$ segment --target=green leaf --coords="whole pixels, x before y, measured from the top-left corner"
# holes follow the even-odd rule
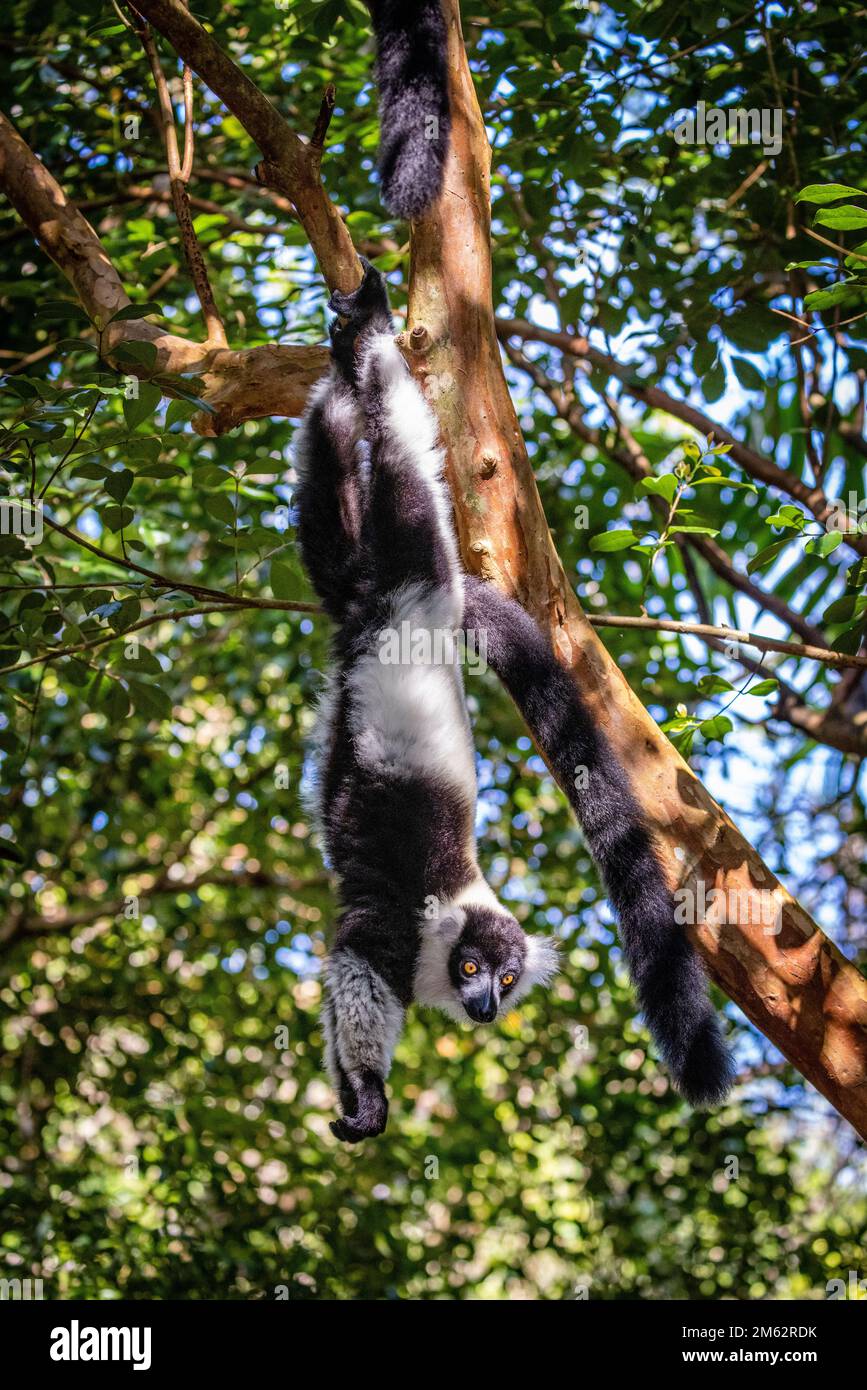
[[[772,543],[757,553],[747,564],[747,573],[752,574],[769,566],[780,552],[791,543],[788,537]]]
[[[99,509],[100,516],[104,523],[112,532],[116,533],[130,525],[134,519],[134,511],[127,506],[106,505]]]
[[[123,720],[129,712],[130,702],[127,691],[118,680],[109,680],[104,688],[100,693],[98,703],[112,725],[116,724]]]
[[[754,696],[763,696],[774,692],[779,689],[779,681],[774,678],[767,678],[750,687],[747,693]]]
[[[705,535],[716,536],[720,534],[719,528],[712,527],[688,523],[687,524],[675,523],[669,527],[669,534],[701,534]]]
[[[133,678],[128,678],[129,692],[136,711],[148,720],[161,720],[172,717],[172,701],[160,686],[143,682]]]
[[[719,693],[724,693],[733,691],[735,687],[729,682],[723,678],[715,674],[709,674],[702,677],[698,682],[696,687],[699,692],[704,695],[711,695]]]
[[[624,529],[614,529],[596,535],[590,538],[589,547],[592,551],[599,553],[606,553],[619,551],[627,548],[636,543],[638,538],[632,530]]]
[[[218,521],[230,527],[234,527],[236,519],[235,507],[231,498],[225,493],[217,493],[205,498],[204,506],[209,515]]]
[[[765,391],[767,384],[765,378],[754,364],[744,357],[732,355],[731,362],[734,372],[741,386],[748,390]]]
[[[852,186],[834,183],[814,184],[806,186],[796,195],[795,202],[807,202],[818,205],[826,204],[845,197],[860,196],[867,196],[863,191]]]
[[[836,270],[836,263],[832,262],[821,255],[821,253],[817,253],[815,258],[804,261],[792,262],[788,263],[784,268],[786,272],[796,269],[808,269],[819,267]]]
[[[823,624],[846,623],[854,617],[859,603],[860,596],[856,594],[848,594],[840,597],[830,604],[824,611],[822,617]]]
[[[833,643],[833,649],[849,654],[855,654],[860,649],[863,632],[863,623],[859,622],[847,629],[836,637]]]
[[[767,524],[776,527],[784,527],[802,531],[806,524],[806,518],[803,512],[797,507],[790,504],[786,504],[780,507],[777,512],[767,518]]]
[[[707,741],[715,739],[720,740],[733,728],[732,720],[726,715],[720,714],[699,723],[698,730]]]
[[[81,351],[88,351],[95,354],[97,351],[97,347],[95,343],[78,337],[70,337],[58,340],[54,345],[55,350],[59,352],[65,352],[70,354]]]
[[[116,312],[108,322],[107,326],[122,321],[127,321],[141,319],[150,315],[163,316],[162,306],[153,302],[147,302],[141,305],[131,304]]]
[[[297,596],[298,588],[298,579],[291,568],[286,564],[274,559],[270,565],[270,583],[274,597],[283,600],[289,600]]]
[[[103,485],[106,493],[119,503],[123,503],[132,485],[135,475],[127,467],[120,470],[111,472],[106,477]]]
[[[125,675],[135,672],[136,676],[153,675],[161,678],[165,674],[161,665],[152,651],[139,643],[136,655],[127,655],[125,645],[121,650],[119,664],[123,669]],[[128,643],[133,639],[127,639]]]
[[[150,371],[157,363],[157,351],[153,342],[133,340],[120,344],[112,350],[112,357],[122,363],[126,362],[143,366]]]
[[[842,531],[832,531],[824,534],[820,537],[808,541],[805,548],[808,553],[815,554],[825,557],[834,552],[841,545],[843,538]]]
[[[804,299],[805,308],[819,310],[830,308],[836,305],[856,300],[859,287],[855,282],[841,282],[826,290],[819,290],[808,293]]]
[[[117,605],[111,605],[115,609],[108,617],[109,626],[119,633],[123,632],[139,619],[141,615],[141,604],[137,597],[131,596],[124,599]]]
[[[90,320],[81,306],[76,302],[61,300],[47,300],[35,307],[32,311],[35,317],[47,319],[54,321],[62,321],[68,318],[74,318],[89,324]]]
[[[697,726],[693,724],[679,734],[672,736],[672,742],[684,759],[688,758],[691,752],[697,730]]]
[[[165,428],[170,429],[173,425],[188,420],[199,408],[196,402],[184,399],[172,399],[167,408],[165,419]]]
[[[71,470],[70,477],[83,478],[87,480],[100,480],[108,475],[109,469],[104,465],[93,462],[90,462],[77,465]]]
[[[817,224],[836,229],[843,230],[859,229],[867,226],[867,211],[848,204],[842,207],[830,209],[824,212],[817,214],[815,220]]]
[[[158,407],[162,398],[162,393],[158,386],[148,382],[140,382],[138,396],[123,400],[123,412],[126,423],[130,431],[134,431],[145,420],[152,416]]]
[[[651,494],[661,496],[670,505],[677,491],[678,481],[672,473],[654,477],[647,477],[641,480],[641,486]]]
[[[146,464],[136,470],[136,477],[141,478],[147,478],[162,479],[174,476],[184,476],[184,470],[176,464],[158,460]]]
[[[722,363],[718,361],[701,379],[704,398],[711,403],[716,402],[724,394],[727,384],[726,372]]]

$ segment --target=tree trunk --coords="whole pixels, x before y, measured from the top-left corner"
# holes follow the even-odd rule
[[[588,623],[566,577],[546,523],[532,469],[504,375],[493,314],[490,248],[490,151],[462,40],[458,0],[444,0],[449,32],[453,130],[443,195],[431,213],[413,229],[407,345],[413,369],[438,413],[444,439],[462,553],[468,568],[518,599],[540,623],[630,776],[634,795],[654,831],[671,888],[691,890],[696,908],[688,930],[711,976],[751,1020],[860,1133],[867,1138],[867,982],[795,902],[657,727]]]

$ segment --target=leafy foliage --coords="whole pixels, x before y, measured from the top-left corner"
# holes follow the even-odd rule
[[[534,997],[492,1035],[474,1035],[439,1019],[413,1016],[393,1072],[393,1119],[384,1140],[349,1153],[330,1139],[318,1020],[321,968],[334,901],[304,806],[305,748],[328,641],[293,545],[289,423],[263,419],[216,439],[194,433],[201,383],[156,377],[146,343],[110,367],[101,354],[102,334],[9,210],[0,225],[0,295],[4,314],[2,490],[25,508],[42,499],[44,536],[0,535],[3,954],[0,966],[0,1183],[4,1272],[43,1275],[50,1296],[144,1297],[441,1298],[694,1297],[822,1296],[827,1280],[867,1262],[863,1160],[849,1133],[729,1006],[746,1080],[718,1115],[694,1116],[672,1095],[636,1018],[607,908],[575,825],[493,680],[469,681],[481,774],[485,868],[524,922],[561,933],[567,966],[549,998]],[[512,356],[511,377],[556,545],[589,610],[686,618],[791,635],[734,582],[745,576],[844,651],[861,643],[867,575],[847,536],[747,472],[718,440],[629,392],[651,383],[695,407],[808,484],[818,470],[828,497],[864,497],[864,112],[855,89],[852,5],[643,4],[499,0],[481,15],[464,6],[465,33],[492,140],[495,292],[498,313],[583,335],[629,369],[626,380],[539,342]],[[763,854],[855,957],[862,944],[865,816],[858,764],[786,722],[781,690],[854,721],[864,708],[861,683],[793,658],[767,658],[758,673],[690,638],[629,628],[606,637],[631,684],[748,826]],[[109,6],[95,24],[67,0],[41,5],[10,0],[1,56],[16,125],[95,226],[140,315],[193,338],[203,331],[168,199],[151,77],[137,42]],[[384,222],[372,174],[377,136],[367,12],[360,0],[299,0],[277,5],[197,5],[227,48],[300,132],[312,131],[326,82],[338,87],[323,174],[360,248],[388,271],[401,304],[407,229]],[[323,289],[292,210],[255,184],[256,149],[238,122],[197,83],[193,214],[232,347],[323,339]],[[670,123],[697,103],[786,109],[783,150],[770,160],[754,145],[677,146]],[[730,570],[711,564],[699,541],[715,542]],[[161,46],[180,112],[179,68]]]

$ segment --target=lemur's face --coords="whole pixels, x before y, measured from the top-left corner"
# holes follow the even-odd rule
[[[528,956],[534,955],[529,943],[540,939],[526,937],[517,920],[509,914],[478,906],[465,908],[462,930],[451,950],[448,963],[449,977],[458,999],[470,1020],[477,1023],[490,1023],[514,1001],[523,996],[541,976],[533,970],[532,959],[528,973]],[[550,948],[552,970],[554,966],[554,950]]]

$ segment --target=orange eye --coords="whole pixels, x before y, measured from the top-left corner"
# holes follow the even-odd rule
[[[513,973],[508,973],[502,977],[501,984],[505,989],[514,983],[515,977]]]
[[[467,976],[472,976],[476,974],[478,970],[478,967],[476,963],[472,961],[467,961],[462,965],[463,973]]]

